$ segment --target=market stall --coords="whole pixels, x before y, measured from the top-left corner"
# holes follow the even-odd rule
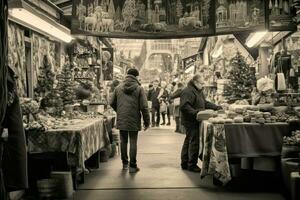
[[[231,181],[233,177],[238,176],[241,169],[266,171],[272,171],[279,174],[282,169],[286,175],[286,161],[282,155],[290,140],[294,145],[298,140],[296,135],[292,136],[299,128],[299,107],[300,103],[299,98],[298,83],[299,77],[297,59],[291,59],[291,57],[297,57],[297,50],[291,47],[291,38],[282,38],[278,44],[274,46],[271,45],[267,47],[271,53],[268,57],[262,53],[256,62],[251,55],[252,51],[247,55],[247,47],[235,42],[228,38],[222,36],[217,39],[215,47],[211,54],[207,53],[209,58],[206,64],[210,64],[210,70],[214,66],[215,71],[220,76],[216,76],[216,82],[217,92],[214,97],[213,100],[223,106],[224,111],[217,113],[209,110],[198,112],[198,118],[202,123],[200,130],[200,158],[202,161],[201,179],[211,174],[221,185],[225,185]],[[268,41],[274,40],[274,33],[255,41],[258,47]],[[237,50],[235,53],[231,51],[224,52],[226,45],[232,45]],[[277,165],[282,157],[283,168]],[[289,48],[294,50],[286,50],[287,43]],[[290,190],[292,186],[285,184]],[[295,35],[293,40],[297,40],[297,35]],[[254,36],[250,35],[248,41]],[[295,159],[298,155],[293,154]],[[205,47],[211,49],[211,46]]]

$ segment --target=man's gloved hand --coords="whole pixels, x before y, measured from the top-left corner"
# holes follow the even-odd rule
[[[217,106],[217,109],[215,110],[223,110],[223,107],[221,106]]]

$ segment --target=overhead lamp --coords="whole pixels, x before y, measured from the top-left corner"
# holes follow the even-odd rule
[[[42,34],[47,35],[56,39],[64,42],[67,43],[71,42],[74,38],[70,35],[70,30],[41,13],[40,13],[31,7],[23,1],[22,1],[16,5],[18,5],[17,7],[13,7],[9,5],[9,19],[17,23],[27,27]]]
[[[247,47],[251,48],[255,46],[264,39],[265,36],[267,35],[268,31],[263,31],[261,32],[256,32],[250,35],[249,38],[248,38],[246,43]]]

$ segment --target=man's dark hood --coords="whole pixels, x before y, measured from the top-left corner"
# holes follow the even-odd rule
[[[132,94],[140,85],[140,84],[136,77],[131,75],[127,75],[124,81],[123,87],[124,91],[124,93],[128,94]]]

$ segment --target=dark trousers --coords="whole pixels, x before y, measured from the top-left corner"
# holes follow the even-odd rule
[[[175,131],[178,132],[180,132],[180,118],[181,117],[177,116],[175,118],[176,127]]]
[[[168,106],[167,109],[167,114],[168,124],[172,123],[171,122],[170,119],[171,119],[170,106]]]
[[[3,146],[3,142],[1,138],[0,139],[0,199],[6,200],[10,199],[8,197],[8,192],[6,190],[4,180],[4,174],[2,168],[2,159],[4,147]],[[1,134],[1,129],[0,131],[0,136]]]
[[[153,107],[151,111],[152,113],[152,126],[156,126],[154,125],[158,126],[160,122],[160,108],[158,107]],[[156,116],[156,121],[155,119]]]
[[[137,167],[137,159],[136,161],[137,153],[137,147],[138,131],[128,131],[120,130],[121,148],[121,158],[124,165],[130,164],[130,167]],[[129,164],[128,153],[128,138],[129,136],[130,144],[130,149],[129,154],[130,158],[130,162]]]
[[[194,126],[192,127],[185,127],[186,131],[186,137],[184,141],[184,143],[182,147],[181,158],[181,165],[184,166],[193,167],[197,165],[199,153],[199,146],[200,140],[199,142],[200,137],[199,130],[199,126]]]

